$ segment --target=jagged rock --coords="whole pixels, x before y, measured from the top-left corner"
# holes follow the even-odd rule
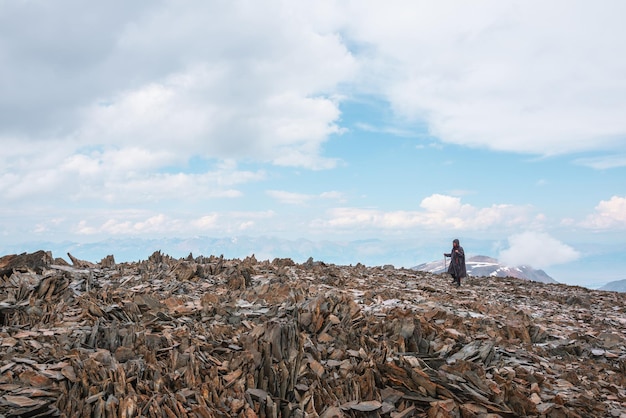
[[[108,255],[99,262],[101,263],[99,263],[102,268],[108,268],[110,269],[115,267],[115,259],[113,255]]]
[[[96,268],[95,264],[92,263],[88,261],[78,259],[68,252],[67,254],[71,261],[73,266],[79,268]]]
[[[70,256],[73,265],[65,265],[43,252],[0,258],[0,347],[0,416],[197,417],[231,416],[252,417],[474,417],[487,418],[525,416],[548,417],[626,416],[626,303],[620,294],[575,287],[487,277],[465,280],[461,288],[451,287],[447,276],[390,267],[336,266],[310,260],[300,265],[289,259],[258,261],[253,256],[241,261],[216,256],[175,259],[158,251],[140,263],[116,263],[111,255],[96,265]]]
[[[53,260],[51,253],[40,250],[34,253],[29,254],[25,253],[18,255],[7,255],[0,258],[0,277],[9,276],[15,271],[24,271],[31,270],[37,273],[41,273],[42,269],[51,264]]]

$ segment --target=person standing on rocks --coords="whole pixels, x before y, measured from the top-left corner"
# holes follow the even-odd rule
[[[461,283],[461,278],[466,277],[467,273],[466,271],[465,256],[463,248],[461,247],[458,239],[454,239],[452,249],[450,253],[444,253],[444,257],[450,257],[451,261],[447,272],[452,276],[453,280],[452,284],[455,284],[458,288]]]

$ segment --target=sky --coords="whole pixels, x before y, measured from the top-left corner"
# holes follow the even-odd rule
[[[374,264],[386,257],[395,265],[408,267],[441,258],[457,237],[469,255],[489,255],[509,264],[542,268],[559,282],[592,286],[626,278],[626,75],[626,4],[622,1],[319,1],[110,1],[97,4],[72,0],[46,1],[0,1],[0,252],[27,250],[43,243],[91,243],[110,240],[210,237],[345,243],[376,242],[379,248],[353,251],[354,263]]]

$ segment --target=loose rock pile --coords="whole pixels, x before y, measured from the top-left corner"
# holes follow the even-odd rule
[[[589,290],[584,288],[500,278],[470,278],[458,289],[444,276],[388,267],[336,266],[310,260],[302,265],[285,258],[259,262],[253,256],[239,261],[215,256],[175,259],[157,252],[144,262],[116,264],[112,255],[96,264],[70,257],[71,265],[42,252],[0,257],[0,417],[82,416],[87,417],[380,417],[626,417],[626,304],[623,294]]]

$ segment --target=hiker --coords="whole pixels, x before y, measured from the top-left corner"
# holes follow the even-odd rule
[[[452,284],[456,284],[457,287],[459,287],[461,283],[461,278],[466,277],[466,271],[465,256],[463,248],[460,245],[458,239],[454,239],[452,249],[450,253],[444,253],[444,257],[450,257],[451,259],[449,267],[447,271],[453,278]]]

